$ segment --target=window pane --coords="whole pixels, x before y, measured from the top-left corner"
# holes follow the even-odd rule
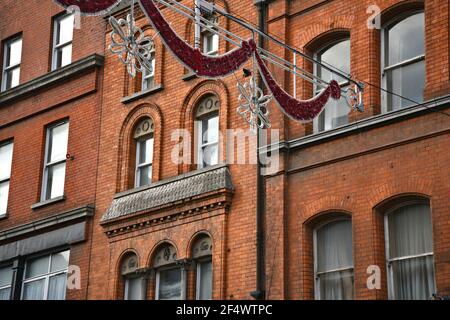
[[[17,86],[18,84],[19,86],[20,74],[20,67],[16,67],[16,68],[10,70],[6,72],[6,80],[5,78],[6,84],[5,83],[6,88],[5,89],[7,90]]]
[[[64,195],[65,172],[66,168],[66,162],[48,167],[47,180],[46,200],[51,199]]]
[[[346,40],[334,45],[325,51],[320,55],[320,61],[330,64],[345,73],[350,73],[350,40]],[[339,82],[345,82],[346,80],[327,70],[323,68],[319,68],[319,74],[323,80],[328,82],[333,79]]]
[[[25,300],[43,300],[44,298],[44,291],[45,279],[41,279],[41,280],[34,281],[25,283],[23,289],[23,295],[22,299]]]
[[[319,276],[320,290],[320,300],[349,300],[353,299],[354,276],[352,270],[346,270],[346,271],[326,273]]]
[[[60,44],[72,41],[73,37],[74,16],[75,15],[71,14],[59,20],[59,28],[57,44]]]
[[[217,142],[218,140],[219,132],[219,128],[218,117],[216,116],[209,119],[208,118],[207,135],[207,142]]]
[[[210,145],[204,148],[203,151],[203,158],[204,166],[211,165],[211,166],[214,165],[218,164],[218,145],[216,144],[212,145]]]
[[[22,40],[21,38],[11,42],[8,47],[8,54],[6,67],[18,64],[20,64],[21,60],[22,50]]]
[[[11,288],[6,288],[4,289],[0,289],[0,301],[9,300],[10,300],[11,296],[10,297],[11,293]]]
[[[7,209],[9,192],[9,181],[7,181],[5,182],[0,184],[0,215],[3,215],[7,213]]]
[[[49,271],[53,272],[65,269],[68,267],[70,251],[69,250],[55,254],[52,255],[51,264],[51,270]]]
[[[389,43],[388,56],[388,65],[393,65],[417,56],[424,54],[424,13],[420,13],[411,16],[394,25],[388,32]]]
[[[389,240],[389,258],[395,258],[421,254],[433,252],[431,216],[428,204],[416,204],[403,207],[389,214],[388,218]]]
[[[65,299],[66,291],[66,287],[67,275],[68,274],[64,273],[49,278],[48,296],[47,299],[50,300],[63,300]]]
[[[212,261],[206,261],[208,262],[203,262],[199,263],[200,272],[199,291],[199,300],[208,300],[212,299]]]
[[[388,80],[388,90],[396,93],[397,94],[410,99],[419,103],[423,102],[423,94],[425,83],[425,61],[421,61],[416,63],[392,70],[387,72]],[[389,111],[395,110],[415,104],[414,103],[396,96],[390,95],[391,102]]]
[[[139,142],[140,146],[139,153],[139,164],[150,163],[152,162],[153,156],[153,145],[154,141],[152,137],[147,139]]]
[[[317,271],[320,272],[349,267],[353,267],[352,242],[352,225],[350,220],[341,220],[329,223],[317,230]]]
[[[43,256],[45,257],[41,257],[33,259],[28,261],[26,265],[26,275],[25,279],[28,279],[37,276],[43,275],[48,273],[49,263],[49,256]]]
[[[12,160],[13,148],[13,143],[8,143],[8,144],[1,146],[0,147],[0,180],[7,179],[10,177]]]
[[[392,262],[392,267],[395,299],[406,300],[425,300],[430,298],[432,294],[436,292],[434,284],[434,275],[433,256],[428,256],[424,257],[396,261]]]
[[[142,278],[127,278],[126,281],[126,286],[127,290],[126,295],[126,300],[144,300],[145,297],[143,295],[144,287],[143,289],[144,282]]]
[[[341,96],[340,100],[329,99],[324,109],[319,116],[318,123],[318,132],[332,129],[344,125],[348,123],[348,113],[350,112],[350,108],[349,108],[345,98]]]
[[[147,165],[149,166],[144,166],[139,168],[138,171],[139,184],[137,185],[140,186],[148,185],[151,183],[152,167],[151,165]]]
[[[50,137],[49,142],[50,143],[49,148],[49,154],[48,163],[66,159],[68,139],[68,123],[65,123],[54,127],[49,130]]]
[[[181,269],[171,269],[169,270],[159,271],[159,300],[177,300],[181,299]]]
[[[0,271],[0,287],[8,286],[11,285],[12,281],[13,271],[11,267],[7,267],[5,268],[1,268]]]

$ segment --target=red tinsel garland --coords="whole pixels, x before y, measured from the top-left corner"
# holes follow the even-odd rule
[[[86,15],[99,15],[103,14],[107,12],[113,8],[121,2],[121,0],[53,0],[64,7],[75,6],[79,7],[81,12]]]

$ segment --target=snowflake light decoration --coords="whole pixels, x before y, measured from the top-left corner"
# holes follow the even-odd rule
[[[122,62],[127,66],[127,71],[131,77],[136,77],[136,71],[152,73],[152,65],[151,61],[154,50],[154,44],[153,39],[145,35],[141,28],[137,27],[132,14],[128,14],[126,19],[120,19],[118,20],[113,17],[110,17],[109,21],[112,27],[111,38],[111,42],[109,49],[113,54],[117,54]]]
[[[264,129],[265,128],[270,128],[271,126],[268,116],[269,116],[268,104],[272,99],[272,95],[264,95],[263,91],[257,86],[252,78],[243,85],[238,82],[238,89],[240,93],[238,97],[238,104],[237,111],[250,125],[250,130],[255,133],[258,128]]]

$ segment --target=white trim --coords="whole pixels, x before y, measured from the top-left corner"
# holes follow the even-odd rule
[[[1,92],[14,88],[16,86],[12,86],[12,87],[7,89],[6,86],[6,74],[10,71],[18,68],[19,70],[19,82],[17,85],[21,84],[20,83],[20,70],[23,51],[23,37],[24,36],[20,35],[6,41],[4,44],[3,49],[3,65],[2,63],[3,68],[2,73]],[[13,65],[11,65],[7,64],[7,59],[8,47],[10,47],[12,43],[13,43],[20,40],[21,42],[21,53],[20,62]]]
[[[53,21],[53,30],[52,51],[52,71],[60,68],[64,66],[57,66],[57,53],[61,48],[61,50],[70,45],[73,45],[73,33],[72,35],[72,39],[63,43],[58,43],[58,32],[60,28],[60,21],[65,18],[71,15],[74,15],[74,13],[68,13],[70,14],[65,14],[54,18]],[[73,53],[72,51],[71,62],[72,62]],[[72,49],[73,51],[73,46]]]
[[[153,171],[153,167],[152,165],[153,161],[154,143],[154,138],[153,134],[149,134],[144,136],[137,139],[135,139],[136,145],[136,163],[135,168],[136,166],[135,173],[135,186],[136,188],[142,186],[144,186],[140,184],[140,170],[145,168],[148,167],[151,169],[151,174],[149,184],[152,182]],[[140,163],[139,161],[140,157],[140,153],[141,145],[142,142],[146,142],[148,140],[153,140],[152,145],[152,157],[149,162]]]

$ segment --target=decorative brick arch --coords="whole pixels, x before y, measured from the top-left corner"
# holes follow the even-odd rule
[[[128,255],[132,254],[136,255],[138,263],[138,268],[142,267],[141,257],[136,249],[130,247],[122,251],[117,258],[111,261],[115,261],[113,282],[113,286],[114,290],[113,291],[113,299],[122,299],[124,294],[124,290],[125,284],[122,276],[121,275],[121,266],[124,260]]]
[[[343,197],[332,195],[328,195],[317,200],[305,204],[301,210],[303,213],[303,219],[305,224],[308,224],[316,219],[321,216],[325,216],[332,212],[346,214],[351,215],[356,209],[356,204],[352,197],[348,196]]]
[[[132,140],[133,130],[139,121],[145,117],[150,117],[154,123],[154,154],[153,165],[152,180],[156,181],[160,179],[161,157],[162,152],[163,118],[161,110],[156,104],[145,103],[135,107],[128,115],[124,121],[120,132],[119,139],[117,177],[117,191],[120,192],[132,188],[131,183],[133,180],[134,172],[130,172],[134,166],[132,151],[134,150]]]
[[[196,241],[198,239],[203,235],[205,235],[211,238],[212,246],[213,253],[215,249],[215,247],[214,238],[209,230],[202,229],[194,233],[189,240],[186,249],[186,256],[190,258],[192,258],[192,251],[193,245]]]
[[[408,195],[416,195],[420,197],[424,197],[428,198],[432,194],[433,182],[431,179],[429,179],[418,177],[408,177],[401,180],[396,180],[389,182],[384,183],[371,191],[367,196],[367,201],[369,205],[373,208],[378,207],[381,203],[386,201],[387,199],[391,199],[397,196]]]
[[[216,95],[220,101],[219,120],[219,130],[223,133],[225,132],[229,125],[228,113],[229,99],[229,91],[223,81],[219,80],[204,80],[191,89],[186,96],[182,104],[182,107],[180,113],[180,123],[179,128],[187,130],[190,133],[191,139],[190,149],[191,153],[190,158],[192,164],[194,157],[194,148],[193,137],[194,133],[195,109],[203,97],[209,94]],[[180,164],[178,170],[180,174],[195,169],[195,165],[185,164]],[[221,145],[221,151],[226,144],[226,134],[223,134],[223,138]],[[222,151],[221,161],[225,160],[224,154]]]
[[[162,238],[161,240],[157,241],[157,242],[151,249],[147,259],[146,266],[150,267],[151,269],[153,261],[153,260],[158,250],[163,246],[168,244],[174,247],[177,254],[177,259],[180,259],[180,251],[178,247],[175,242],[171,240],[166,238]]]

